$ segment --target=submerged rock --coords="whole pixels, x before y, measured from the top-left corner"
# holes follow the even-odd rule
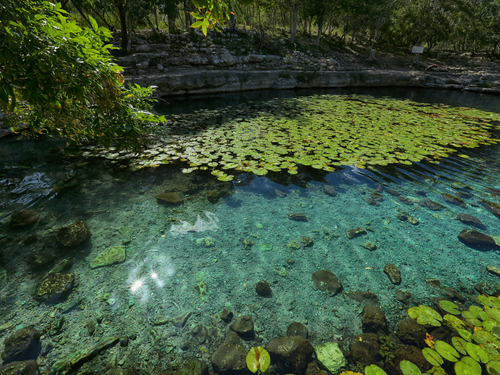
[[[405,344],[410,345],[414,345],[420,347],[426,347],[425,340],[428,332],[426,328],[419,324],[413,319],[408,318],[402,320],[398,322],[398,326],[396,332],[396,336]]]
[[[471,215],[465,214],[462,214],[458,215],[458,220],[467,225],[476,226],[476,227],[484,229],[485,227],[483,223],[477,218]]]
[[[126,258],[126,251],[125,246],[114,246],[108,248],[98,255],[90,264],[90,268],[96,268],[110,265],[123,262]]]
[[[364,235],[368,234],[367,233],[365,229],[359,227],[346,231],[347,238],[350,239]]]
[[[240,337],[234,332],[228,330],[224,343],[216,349],[211,358],[211,362],[215,372],[219,374],[243,374],[247,369],[246,361],[247,351]]]
[[[429,209],[433,211],[440,211],[444,209],[444,206],[441,205],[435,202],[430,200],[431,199],[424,198],[419,204],[423,207]]]
[[[271,362],[275,364],[282,373],[304,374],[308,364],[311,360],[314,352],[314,348],[308,340],[301,336],[289,336],[291,337],[275,338],[266,347],[271,356]]]
[[[178,204],[183,203],[183,199],[178,192],[164,192],[157,195],[156,198],[159,204],[160,203],[164,203],[177,205]]]
[[[294,221],[307,222],[308,220],[307,216],[303,214],[299,213],[292,213],[288,214],[289,219],[293,220]]]
[[[366,197],[368,198],[364,198],[364,201],[368,204],[372,206],[380,206],[380,205],[379,201],[376,200],[370,197]]]
[[[432,366],[425,358],[422,353],[422,350],[414,346],[405,346],[397,349],[392,353],[391,359],[387,359],[384,363],[383,370],[389,375],[399,375],[403,373],[400,367],[400,362],[403,360],[407,360],[414,364],[424,373],[432,368]]]
[[[472,229],[465,229],[458,235],[458,239],[463,243],[468,246],[476,249],[485,250],[491,249],[499,247],[496,243],[493,237],[482,233]]]
[[[377,245],[371,242],[368,242],[368,241],[360,245],[362,246],[362,247],[370,251],[375,251],[377,249]]]
[[[26,227],[34,224],[38,221],[39,217],[38,211],[34,209],[28,209],[26,210],[19,211],[11,215],[10,227],[13,228]]]
[[[392,195],[392,196],[396,196],[396,197],[400,195],[400,193],[399,192],[395,190],[390,188],[386,188],[385,191],[386,192]]]
[[[310,237],[304,236],[303,238],[302,236],[301,242],[302,246],[306,247],[310,247],[313,246],[314,242],[313,241]]]
[[[337,195],[337,192],[333,186],[329,185],[323,185],[323,192],[327,195],[334,197]]]
[[[209,369],[207,364],[202,361],[198,359],[195,359],[190,361],[175,372],[171,374],[174,375],[208,375],[209,373]],[[124,375],[128,375],[127,373]]]
[[[409,292],[398,290],[395,294],[395,298],[399,301],[405,304],[408,304],[409,301],[407,301],[411,298],[412,294]]]
[[[500,204],[493,202],[489,202],[485,201],[484,203],[483,201],[483,207],[488,211],[494,214],[495,216],[500,217]]]
[[[334,374],[338,373],[347,363],[347,361],[343,354],[337,342],[327,342],[314,347],[314,348],[318,362],[331,373]]]
[[[255,287],[256,293],[261,296],[267,298],[269,298],[273,296],[273,293],[271,288],[268,282],[262,280],[258,282]]]
[[[4,351],[1,356],[4,364],[17,361],[36,360],[41,350],[40,337],[40,333],[34,328],[30,326],[27,326],[13,333],[4,340]]]
[[[378,307],[371,305],[366,305],[363,310],[362,319],[362,328],[364,333],[368,333],[383,334],[387,333],[387,323],[386,318],[384,314]]]
[[[344,294],[348,297],[358,302],[360,302],[364,304],[368,304],[377,305],[378,303],[378,298],[376,294],[372,292],[366,291],[353,291],[349,292],[345,292]]]
[[[26,361],[22,361],[12,362],[8,364],[0,366],[0,374],[5,375],[32,375],[39,374],[38,365],[35,360],[28,360]]]
[[[241,336],[246,337],[253,337],[254,335],[254,328],[253,319],[251,315],[241,315],[243,316],[239,316],[236,320],[229,328]]]
[[[42,301],[46,301],[48,303],[55,303],[70,293],[73,286],[74,280],[75,277],[73,273],[49,273],[40,281],[37,287],[35,294],[35,298]]]
[[[407,197],[402,195],[398,195],[397,197],[400,202],[407,205],[413,205],[414,203],[415,202],[411,199]]]
[[[313,284],[313,288],[318,289],[322,291],[327,292],[328,295],[333,296],[342,290],[342,284],[332,271],[326,270],[321,270],[313,273],[312,278]]]
[[[66,227],[60,228],[56,235],[57,240],[62,244],[67,247],[75,247],[83,243],[90,238],[90,231],[85,221],[78,221]]]
[[[379,340],[377,335],[373,333],[362,333],[364,334],[357,335],[352,338],[350,345],[350,353],[352,358],[356,363],[360,363],[364,366],[368,366],[372,364],[377,364],[382,358],[380,354],[379,355],[380,345]]]
[[[286,336],[301,336],[305,338],[306,340],[308,337],[308,328],[303,324],[299,322],[292,322],[288,327],[286,332]]]
[[[463,208],[467,208],[467,206],[463,200],[451,194],[445,193],[442,194],[442,195],[445,201],[448,203],[455,205],[457,205]]]
[[[62,359],[54,363],[51,370],[51,373],[60,374],[66,374],[76,370],[80,367],[85,363],[89,361],[96,356],[102,351],[106,349],[115,345],[119,341],[119,337],[109,337],[103,339],[97,344],[91,347],[77,351]]]
[[[500,268],[497,267],[492,265],[488,265],[486,268],[487,271],[495,275],[500,277]]]
[[[401,282],[401,273],[397,265],[389,263],[384,266],[384,272],[388,277],[393,284],[400,284]]]

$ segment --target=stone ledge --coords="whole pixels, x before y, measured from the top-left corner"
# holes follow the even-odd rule
[[[127,77],[127,82],[139,84],[143,86],[157,86],[155,97],[191,94],[200,94],[275,89],[320,88],[403,86],[474,91],[500,95],[500,74],[487,74],[487,81],[484,74],[464,73],[445,73],[435,72],[425,73],[417,71],[375,70],[347,71],[296,71],[282,70],[254,71],[228,70],[183,70],[183,71],[159,73]]]

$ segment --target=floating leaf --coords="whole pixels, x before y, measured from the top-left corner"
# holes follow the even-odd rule
[[[266,372],[271,362],[270,356],[267,350],[260,346],[258,346],[250,349],[247,355],[246,359],[247,367],[251,372],[256,373],[257,371]]]
[[[452,346],[445,342],[440,340],[437,340],[435,344],[435,350],[444,358],[452,362],[456,362],[460,357],[459,353],[455,350]]]
[[[365,366],[365,375],[387,375],[385,371],[379,367],[375,365]]]
[[[443,317],[444,321],[445,321],[449,323],[452,327],[458,330],[459,329],[463,328],[465,324],[463,321],[452,315],[448,314],[447,314]]]
[[[453,337],[452,339],[452,343],[456,350],[462,354],[465,355],[467,354],[466,346],[468,342],[465,340],[459,337]]]
[[[460,313],[459,308],[458,310],[458,305],[450,301],[446,300],[440,300],[439,302],[439,306],[444,310],[449,313],[453,315],[459,315]]]
[[[417,319],[418,323],[423,325],[428,324],[434,326],[441,326],[441,322],[443,318],[441,316],[438,312],[431,308],[423,305],[419,305],[418,307],[413,307],[408,310],[409,316],[413,319]]]
[[[457,331],[460,335],[461,337],[467,341],[471,341],[472,339],[472,333],[464,329],[457,329]]]
[[[418,367],[414,364],[411,362],[407,360],[403,360],[400,362],[400,366],[402,373],[403,371],[403,375],[421,375],[422,373]]]
[[[422,353],[425,358],[431,365],[435,366],[439,366],[443,364],[444,363],[443,359],[439,353],[432,349],[428,348],[424,348],[423,350],[422,348]]]
[[[471,358],[469,357],[465,357],[460,360],[461,361],[456,362],[454,367],[456,375],[481,375],[481,366],[475,361]]]

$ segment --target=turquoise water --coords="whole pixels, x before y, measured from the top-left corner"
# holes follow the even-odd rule
[[[431,304],[434,298],[446,296],[446,289],[429,286],[425,279],[437,278],[443,287],[454,288],[461,296],[477,295],[476,284],[492,292],[500,289],[498,277],[485,271],[487,265],[500,267],[499,250],[476,250],[461,243],[456,236],[467,226],[455,218],[460,214],[473,215],[484,223],[483,233],[500,237],[499,218],[483,208],[483,200],[500,203],[500,146],[487,146],[462,152],[471,158],[452,156],[437,164],[418,163],[408,167],[389,167],[372,170],[344,167],[331,174],[303,168],[297,177],[275,174],[262,177],[241,173],[233,182],[218,182],[208,173],[181,174],[179,166],[164,166],[132,173],[105,160],[65,157],[64,142],[54,140],[20,141],[11,138],[0,140],[0,237],[2,274],[0,278],[0,327],[7,326],[0,334],[0,342],[22,325],[34,325],[42,334],[42,352],[39,363],[47,371],[55,361],[79,349],[90,347],[106,336],[132,336],[127,347],[117,347],[85,365],[88,369],[101,369],[114,360],[120,367],[144,369],[144,373],[158,373],[179,357],[197,357],[209,363],[211,355],[222,342],[226,325],[217,316],[225,307],[235,314],[253,315],[256,337],[247,346],[266,345],[271,339],[283,335],[291,321],[306,323],[313,346],[334,339],[342,342],[361,332],[361,312],[364,302],[353,299],[349,292],[368,291],[375,293],[392,329],[412,305]],[[38,302],[32,297],[41,278],[60,260],[67,258],[75,261],[69,272],[75,273],[75,285],[66,299],[51,304]],[[393,96],[413,95],[412,99],[460,105],[468,105],[499,112],[498,99],[473,94],[394,90]],[[61,248],[53,238],[58,229],[80,220],[86,221],[92,235],[90,241],[75,248]],[[312,288],[311,274],[321,269],[332,270],[343,284],[343,292],[331,297]],[[106,248],[125,245],[126,261],[92,270],[88,265]],[[26,208],[36,209],[41,217],[35,225],[15,230],[9,227],[11,213]],[[178,191],[184,203],[174,206],[160,203],[155,196],[165,191]],[[400,267],[402,284],[393,285],[382,269],[388,262]],[[260,279],[268,282],[273,290],[273,298],[257,296],[255,286]],[[420,205],[425,197],[443,206],[442,211],[432,211]],[[359,227],[367,229],[366,235],[349,240],[345,231]],[[463,207],[446,202],[442,193],[463,197]],[[185,313],[191,313],[184,327],[168,321]],[[397,290],[412,293],[406,305],[394,297]],[[376,191],[384,198],[376,207],[365,201]],[[417,226],[397,218],[401,211],[418,220]],[[406,204],[380,187],[393,189],[409,199]],[[64,323],[59,333],[49,331],[62,316]],[[293,221],[288,216],[293,213],[306,215],[307,221]],[[338,194],[332,197],[324,192],[324,186],[333,185]],[[46,258],[44,264],[34,266],[34,253]],[[302,246],[304,236],[313,240],[312,246]],[[366,249],[367,241],[377,245],[375,250]],[[95,331],[89,333],[88,325],[94,323]],[[245,246],[244,240],[250,240],[254,246]],[[200,286],[209,289],[200,295]],[[426,99],[425,92],[435,96]]]

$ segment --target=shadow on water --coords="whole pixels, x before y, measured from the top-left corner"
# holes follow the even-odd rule
[[[352,94],[363,95],[371,95],[377,98],[386,96],[397,99],[406,99],[417,102],[430,103],[440,103],[452,106],[463,107],[471,107],[492,112],[500,113],[500,101],[498,97],[485,94],[463,91],[440,90],[421,88],[395,87],[378,87],[374,88],[349,88],[325,89],[279,90],[273,90],[251,91],[231,93],[210,94],[160,98],[155,109],[162,114],[176,114],[191,113],[197,110],[208,109],[216,109],[251,102],[266,101],[276,98],[290,98],[314,95],[348,95]]]

